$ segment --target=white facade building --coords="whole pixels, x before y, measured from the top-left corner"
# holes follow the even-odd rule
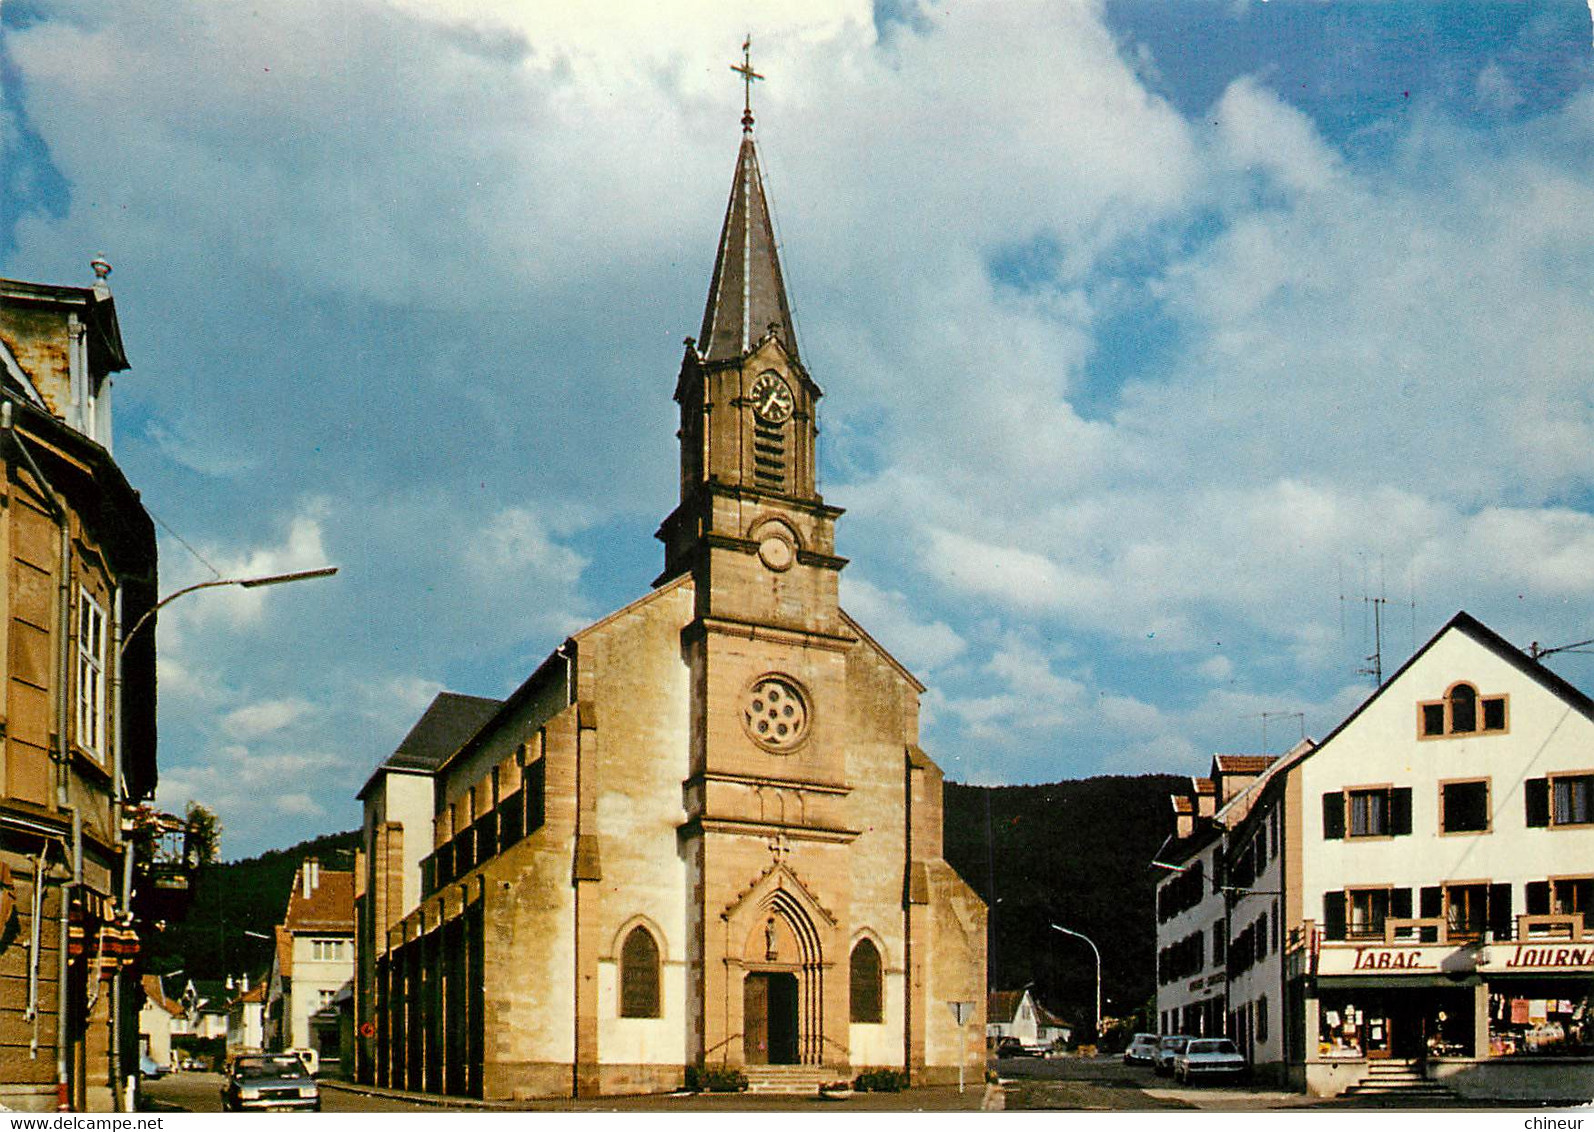
[[[1164,862],[1186,869],[1164,881],[1158,898],[1211,860],[1202,844],[1223,845],[1223,881],[1202,888],[1203,909],[1189,909],[1163,922],[1158,943],[1172,947],[1187,921],[1221,910],[1227,924],[1223,984],[1226,1028],[1258,1069],[1274,1069],[1308,1093],[1448,1091],[1465,1097],[1573,1101],[1594,1093],[1594,701],[1467,614],[1461,612],[1317,746],[1305,743],[1270,767],[1251,787],[1243,818],[1216,822],[1165,851]],[[1158,1006],[1180,1007],[1181,988],[1163,981]]]
[[[267,990],[263,1025],[265,1045],[273,1049],[314,1049],[322,1065],[339,1064],[341,1053],[340,1019],[333,1000],[352,983],[354,972],[354,873],[326,870],[314,859],[305,859],[291,894],[283,924],[277,928],[277,949]]]

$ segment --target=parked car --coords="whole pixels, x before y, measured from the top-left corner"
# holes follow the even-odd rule
[[[1173,1060],[1173,1072],[1175,1079],[1183,1083],[1215,1077],[1238,1077],[1244,1075],[1248,1067],[1246,1061],[1229,1038],[1191,1038]]]
[[[1169,1075],[1172,1071],[1174,1057],[1183,1050],[1186,1043],[1192,1039],[1192,1035],[1165,1035],[1160,1038],[1153,1065],[1157,1075]]]
[[[168,1065],[158,1062],[148,1055],[144,1054],[140,1056],[139,1071],[141,1078],[159,1078],[166,1075],[171,1071]]]
[[[1000,1039],[995,1050],[997,1058],[1032,1057],[1038,1055],[1027,1048],[1016,1037],[1008,1036]]]
[[[284,1109],[321,1111],[321,1099],[318,1084],[301,1059],[292,1054],[238,1056],[232,1063],[220,1092],[223,1110],[235,1112],[247,1110]]]
[[[1124,1065],[1136,1064],[1153,1065],[1159,1042],[1157,1035],[1148,1033],[1135,1033],[1123,1054]]]

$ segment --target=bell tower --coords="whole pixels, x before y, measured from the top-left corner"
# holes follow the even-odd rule
[[[824,505],[816,485],[817,405],[822,393],[801,360],[761,176],[750,108],[744,108],[742,137],[699,336],[687,339],[674,397],[680,408],[680,503],[656,533],[665,545],[665,567],[656,584],[690,571],[697,577],[700,613],[828,631],[836,629],[836,576],[845,561],[833,555],[833,523],[842,510]],[[748,82],[760,77],[745,65],[736,69]]]

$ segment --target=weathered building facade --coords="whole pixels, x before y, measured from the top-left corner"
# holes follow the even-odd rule
[[[652,1091],[679,1087],[689,1066],[800,1066],[828,1079],[862,1067],[903,1067],[917,1080],[956,1080],[959,1066],[980,1064],[984,1029],[986,908],[941,857],[942,773],[917,745],[921,685],[838,606],[834,524],[841,513],[816,490],[817,386],[800,359],[747,117],[700,337],[688,341],[674,396],[680,407],[680,504],[659,529],[666,565],[650,594],[570,637],[504,702],[434,765],[427,825],[392,820],[401,807],[385,795],[403,776],[380,774],[367,786],[358,1026],[369,1054],[362,1072],[382,1085],[501,1098]],[[416,838],[426,840],[418,901],[405,900],[402,874]],[[960,1028],[949,1002],[971,1004]]]
[[[124,969],[132,943],[121,804],[149,797],[155,786],[155,713],[153,620],[122,649],[123,635],[155,605],[156,551],[152,522],[110,455],[111,374],[128,368],[104,265],[96,261],[97,284],[66,288],[0,279],[0,543],[6,568],[0,578],[0,730],[0,1086],[0,1103],[15,1110],[111,1109],[115,1083],[137,1069],[139,988]]]

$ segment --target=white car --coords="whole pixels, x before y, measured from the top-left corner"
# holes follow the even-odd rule
[[[1153,1063],[1155,1071],[1160,1075],[1166,1075],[1172,1072],[1174,1059],[1188,1041],[1192,1040],[1191,1035],[1164,1035],[1159,1040]]]
[[[1187,1085],[1193,1081],[1214,1077],[1241,1077],[1248,1069],[1246,1061],[1229,1038],[1191,1038],[1173,1058],[1173,1072],[1175,1079]]]
[[[1150,1065],[1154,1063],[1158,1042],[1158,1035],[1147,1033],[1136,1033],[1122,1055],[1124,1065],[1137,1064]]]

